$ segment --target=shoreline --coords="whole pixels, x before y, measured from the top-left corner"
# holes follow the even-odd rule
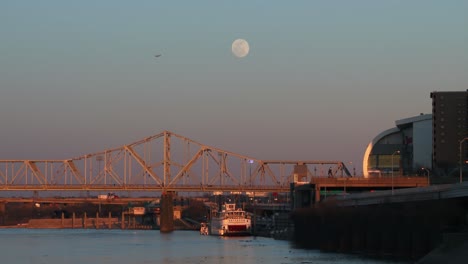
[[[0,226],[0,229],[25,229],[28,227],[26,226],[20,226],[16,225],[18,226]]]

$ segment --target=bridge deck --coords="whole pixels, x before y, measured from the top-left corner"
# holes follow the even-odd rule
[[[341,206],[352,206],[367,205],[389,203],[411,202],[418,201],[424,201],[457,198],[464,198],[468,197],[468,182],[462,182],[464,183],[437,185],[424,187],[394,190],[393,192],[389,190],[370,193],[359,193],[342,196],[337,196],[336,199]]]
[[[394,176],[396,177],[366,178],[347,177],[335,178],[323,178],[318,177],[312,179],[310,183],[322,187],[341,187],[345,185],[348,187],[392,187],[390,186],[399,187],[415,187],[428,186],[429,182],[428,178],[424,177],[416,177]]]
[[[174,185],[166,187],[162,187],[157,185],[146,185],[142,184],[124,185],[103,184],[99,185],[93,184],[75,184],[59,185],[35,184],[33,185],[0,185],[0,191],[107,191],[147,191],[166,192],[170,191],[185,192],[249,192],[289,192],[290,188],[289,186],[265,185],[240,186],[234,185]]]

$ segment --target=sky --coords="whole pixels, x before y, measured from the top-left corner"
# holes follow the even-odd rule
[[[342,1],[120,1],[116,0],[88,1],[30,1],[2,0],[0,6],[0,159],[65,159],[120,146],[168,130],[204,144],[258,159],[291,160],[339,160],[347,163],[352,162],[358,172],[362,171],[362,158],[367,144],[381,131],[394,127],[396,120],[431,112],[430,91],[462,91],[468,89],[468,1],[397,0],[387,1],[364,0]],[[231,43],[238,38],[247,39],[251,51],[245,58],[236,58],[231,51]]]

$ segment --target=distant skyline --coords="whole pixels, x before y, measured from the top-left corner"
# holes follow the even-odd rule
[[[1,126],[0,159],[65,159],[120,146],[166,130],[174,132],[207,145],[259,159],[292,160],[340,160],[348,164],[352,162],[360,173],[365,147],[378,133],[394,126],[395,120],[431,112],[430,91],[465,91],[468,87],[468,1],[362,1],[238,1],[226,3],[218,1],[175,2],[171,1],[7,1],[0,2],[0,122]],[[238,38],[246,39],[251,47],[245,58],[236,58],[231,51],[231,43]]]

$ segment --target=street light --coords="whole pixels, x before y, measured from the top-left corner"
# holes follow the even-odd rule
[[[429,169],[422,167],[421,169],[422,171],[426,171],[427,172],[427,176],[429,185],[430,185],[430,179],[429,181],[430,177],[430,173]]]
[[[464,141],[467,140],[468,140],[468,137],[466,137],[464,138],[460,141],[459,149],[460,153],[459,152],[460,158],[459,156],[460,160],[459,177],[460,179],[459,180],[461,184],[463,182],[462,169],[462,146]]]
[[[400,154],[400,151],[398,150],[394,152],[391,156],[392,164],[391,169],[392,185],[392,196],[394,192],[394,161],[393,163],[394,159],[393,158],[395,154]]]
[[[255,189],[253,192],[253,219],[252,232],[255,236],[256,218],[256,206]],[[248,160],[249,166],[249,177],[250,185],[252,185],[252,181],[251,176],[252,178],[251,170],[251,166],[254,162],[254,160],[250,159]]]
[[[252,183],[252,181],[251,176],[252,178],[251,170],[251,166],[254,162],[254,160],[250,159],[248,160],[249,166],[249,176],[250,186]]]
[[[351,160],[349,163],[351,168],[352,165],[353,167],[353,171],[354,175],[352,173],[351,176],[356,176],[355,175],[355,166],[354,168],[353,163]]]

